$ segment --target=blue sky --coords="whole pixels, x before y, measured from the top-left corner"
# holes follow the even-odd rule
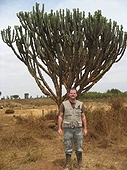
[[[86,16],[90,11],[93,15],[95,11],[100,10],[102,11],[102,15],[109,19],[113,21],[117,21],[118,25],[123,25],[125,31],[127,31],[127,11],[126,9],[127,5],[127,1],[125,0],[82,0],[42,0],[44,1],[38,0],[39,1],[31,0],[28,1],[24,0],[0,0],[0,30],[5,29],[9,26],[13,27],[14,25],[18,25],[20,24],[16,15],[19,11],[31,11],[37,1],[41,7],[44,2],[45,6],[45,12],[49,12],[52,8],[55,11],[61,9],[65,9],[67,8],[71,10],[74,8],[78,8],[82,11],[86,11]],[[34,97],[43,95],[39,88],[32,77],[29,73],[26,66],[18,59],[16,57],[11,50],[5,43],[4,44],[0,36],[0,91],[2,92],[2,96],[8,96],[12,95],[17,94],[22,98],[24,97],[24,93],[28,93]],[[112,66],[112,67],[104,76],[90,91],[106,92],[109,89],[116,88],[122,91],[122,92],[127,91],[127,49],[122,59],[117,63]]]

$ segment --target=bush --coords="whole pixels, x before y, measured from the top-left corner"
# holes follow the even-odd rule
[[[125,99],[122,97],[111,97],[113,98],[109,98],[108,103],[111,107],[112,109],[117,111],[118,110],[119,110],[124,107],[124,105]]]
[[[4,112],[7,114],[13,114],[14,112],[14,110],[12,109],[8,109]]]
[[[88,127],[89,137],[92,138],[96,139],[101,140],[115,141],[122,139],[122,136],[127,135],[126,122],[127,124],[127,107],[123,105],[125,104],[124,103],[123,99],[118,97],[119,98],[110,98],[110,100],[108,102],[110,106],[108,110],[106,110],[102,107],[100,108],[98,108],[92,111],[89,108],[86,112],[87,121]]]

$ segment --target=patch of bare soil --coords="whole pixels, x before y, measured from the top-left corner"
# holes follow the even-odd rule
[[[63,141],[63,137],[58,136],[57,131],[57,126],[53,129],[46,128],[42,133],[43,137],[39,137],[42,136],[39,134],[35,136],[29,129],[26,132],[26,127],[21,126],[16,124],[15,116],[20,115],[26,115],[31,112],[38,111],[31,108],[29,109],[16,109],[15,114],[5,114],[6,108],[0,110],[0,155],[1,155],[0,162],[0,170],[58,170],[63,170],[65,163],[65,159]],[[101,139],[97,140],[95,135],[91,136],[88,132],[87,138],[85,136],[83,148],[84,149],[83,158],[83,164],[86,170],[127,170],[127,136],[118,141],[103,140],[103,135]],[[73,151],[72,160],[72,170],[77,170],[77,163],[75,154]],[[47,121],[47,126],[49,126],[48,123]],[[39,107],[35,109],[40,109]],[[40,116],[42,114],[39,112]],[[44,137],[45,132],[45,139]],[[11,138],[10,136],[11,133]],[[6,143],[6,148],[5,146]]]

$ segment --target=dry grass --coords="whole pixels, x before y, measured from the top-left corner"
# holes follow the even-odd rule
[[[29,163],[38,161],[43,159],[47,159],[49,150],[54,153],[58,155],[60,151],[56,150],[55,144],[59,140],[56,136],[57,130],[57,110],[51,110],[44,116],[36,116],[32,115],[32,114],[28,116],[16,115],[4,117],[0,120],[0,170],[15,170],[19,167],[25,164],[29,164]],[[113,98],[107,101],[107,103],[109,106],[108,110],[103,107],[95,107],[95,109],[90,109],[90,107],[87,107],[86,114],[88,125],[88,135],[86,141],[92,142],[92,144],[97,143],[97,146],[101,148],[106,148],[110,147],[114,143],[119,142],[127,137],[127,127],[126,129],[127,121],[127,107],[125,106],[122,98]],[[114,164],[104,165],[97,161],[93,168],[98,168],[105,169],[101,166],[108,166],[108,169],[117,169]],[[121,150],[121,154],[126,153],[127,149],[123,147],[123,150]],[[43,101],[38,102],[39,107],[42,102]],[[33,107],[34,101],[30,101]],[[23,103],[18,104],[23,106]],[[45,100],[45,105],[49,105],[47,104]],[[126,159],[127,155],[124,154]]]
[[[127,131],[126,127],[127,123],[127,107],[124,105],[123,98],[110,98],[108,101],[109,106],[110,106],[108,110],[103,107],[103,106],[92,111],[89,109],[87,110],[86,117],[87,115],[88,128],[90,132],[89,135],[94,138],[97,139],[108,140],[109,142],[112,141],[120,140],[122,136],[126,136],[127,135]]]

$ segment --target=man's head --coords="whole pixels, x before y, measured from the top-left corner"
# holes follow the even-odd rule
[[[75,88],[71,88],[69,92],[69,96],[70,100],[76,100],[77,94],[77,92]]]

